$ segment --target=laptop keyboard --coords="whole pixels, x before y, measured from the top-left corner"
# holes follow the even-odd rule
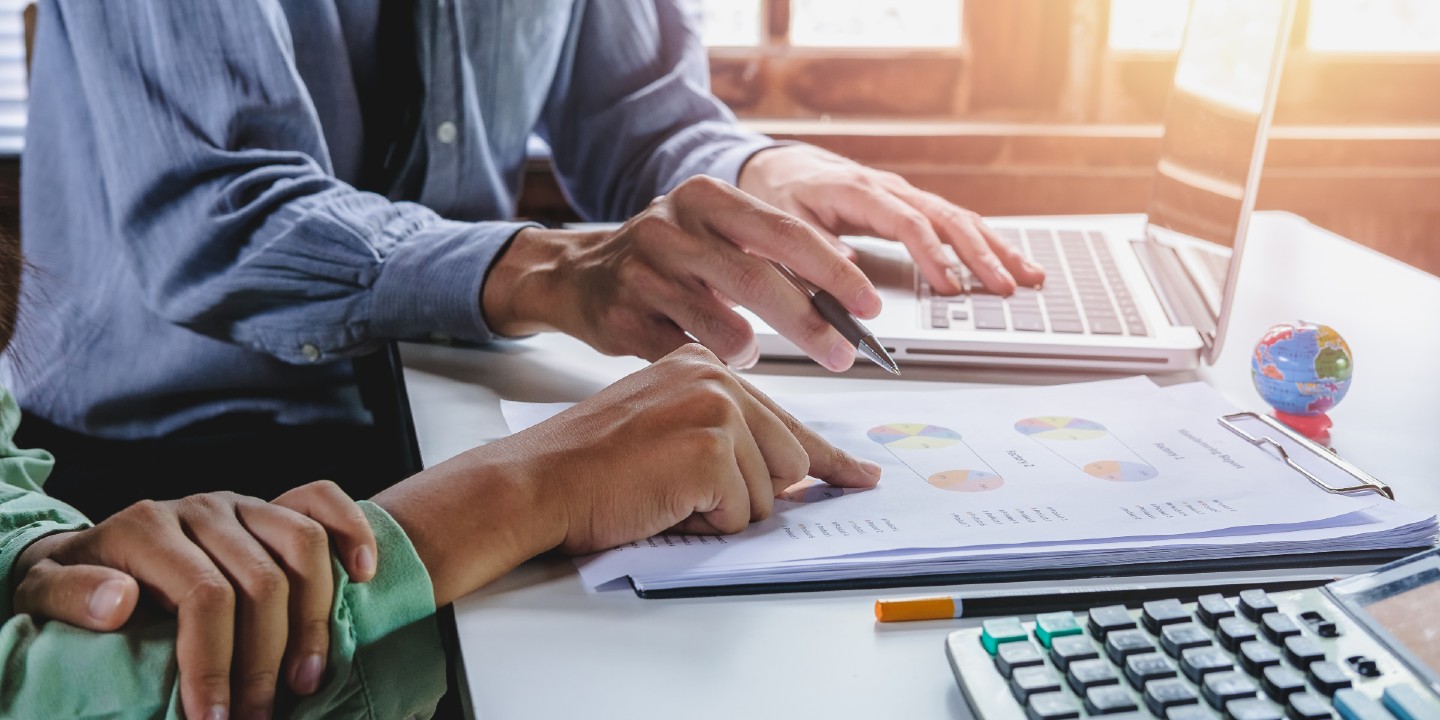
[[[1226,282],[1231,258],[1227,255],[1211,252],[1195,253],[1202,259],[1202,263],[1217,287],[1223,288]]]
[[[1100,233],[1068,230],[996,228],[996,232],[1046,269],[1047,279],[1043,289],[1020,288],[1008,299],[989,293],[978,280],[966,270],[964,295],[949,297],[934,294],[924,278],[918,279],[920,299],[929,309],[927,328],[938,329],[1008,330],[1076,334],[1147,336],[1147,330],[1138,308],[1115,263],[1111,250]]]

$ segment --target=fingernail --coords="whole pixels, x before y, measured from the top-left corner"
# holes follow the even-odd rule
[[[740,370],[747,370],[755,366],[758,362],[760,356],[760,352],[757,345],[752,343],[748,348],[746,354],[741,357],[738,361],[731,363],[733,369]]]
[[[1024,268],[1029,272],[1034,273],[1042,273],[1043,269],[1036,264],[1026,259],[1023,263]]]
[[[872,287],[866,287],[862,289],[857,298],[856,306],[862,316],[868,319],[877,316],[883,308],[883,302],[878,293]]]
[[[115,579],[102,583],[92,594],[89,600],[89,611],[93,619],[100,621],[108,621],[113,617],[123,599],[125,584],[123,580]]]
[[[205,720],[228,720],[228,710],[226,706],[217,704],[213,706],[205,716]]]
[[[946,277],[955,287],[963,289],[963,284],[959,275],[955,269],[947,268],[944,272]]]
[[[860,459],[859,464],[862,470],[872,477],[878,479],[881,477],[882,469],[880,465],[872,461],[864,459]]]
[[[990,264],[998,282],[1008,291],[1012,291],[1017,284],[1013,276],[998,259],[997,259]]]
[[[304,659],[298,666],[295,672],[295,685],[298,692],[308,695],[318,690],[323,672],[323,658],[318,654],[312,654]]]
[[[368,546],[362,546],[356,551],[355,558],[356,569],[364,576],[368,578],[375,572],[375,558],[373,553]]]
[[[853,364],[854,356],[854,348],[846,341],[842,339],[835,344],[827,355],[826,366],[833,371],[840,372],[846,370]]]

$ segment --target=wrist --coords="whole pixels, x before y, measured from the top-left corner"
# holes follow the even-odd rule
[[[537,484],[524,470],[524,464],[506,462],[503,454],[487,452],[488,446],[470,450],[388,489],[373,498],[403,528],[431,577],[437,608],[497,579],[530,558],[558,546],[564,536],[563,517],[541,499]]]
[[[481,292],[481,306],[488,327],[499,334],[513,337],[563,329],[565,324],[560,312],[573,305],[563,294],[568,290],[562,277],[567,246],[575,232],[532,227],[527,227],[517,233],[508,247],[491,266]]]
[[[37,539],[24,548],[16,558],[12,570],[12,577],[23,578],[34,565],[42,559],[55,555],[73,536],[82,531],[75,530],[54,533]]]
[[[737,176],[736,185],[742,191],[752,196],[763,199],[770,187],[768,180],[769,168],[776,160],[777,152],[793,146],[789,145],[778,145],[761,149],[754,153],[743,163]]]

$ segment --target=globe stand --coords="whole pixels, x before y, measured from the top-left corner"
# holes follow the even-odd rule
[[[1312,415],[1299,415],[1276,410],[1272,413],[1276,419],[1293,429],[1305,437],[1327,447],[1330,439],[1329,429],[1333,426],[1331,419],[1324,413]]]

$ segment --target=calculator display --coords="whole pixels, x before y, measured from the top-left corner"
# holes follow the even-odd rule
[[[1407,659],[1418,674],[1427,675],[1432,684],[1440,683],[1440,611],[1440,550],[1433,550],[1330,585],[1328,591],[1360,621],[1367,626],[1398,655]]]
[[[1440,607],[1440,584],[1433,576],[1428,583],[1419,584],[1365,606],[1366,611],[1397,640],[1401,643],[1434,673],[1440,674],[1440,623],[1437,623],[1436,612]]]

